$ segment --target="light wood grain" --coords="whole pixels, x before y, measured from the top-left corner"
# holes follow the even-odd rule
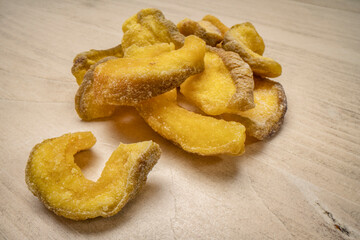
[[[88,1],[0,0],[0,233],[0,239],[236,239],[360,239],[360,23],[360,2],[355,0],[301,0],[293,1],[279,0],[269,1],[233,0],[213,1],[195,0],[171,1],[118,1],[112,0]],[[99,121],[81,122],[74,109],[74,100],[77,84],[70,72],[73,57],[78,53],[92,48],[103,49],[117,45],[121,41],[123,21],[146,6],[160,8],[167,18],[176,23],[186,17],[197,20],[208,14],[216,15],[228,26],[247,21],[252,22],[266,42],[265,55],[272,57],[283,65],[283,75],[277,79],[284,86],[288,99],[288,110],[282,130],[272,139],[247,145],[245,155],[238,157],[202,157],[187,153],[162,138],[151,130],[131,107],[120,108],[114,117]],[[159,143],[163,151],[161,159],[150,174],[145,189],[116,216],[77,222],[60,217],[47,210],[28,190],[24,178],[25,165],[32,147],[44,139],[82,130],[91,130],[99,140],[91,151],[82,152],[75,157],[86,177],[94,180],[99,176],[106,161],[119,142],[129,143],[151,139]]]

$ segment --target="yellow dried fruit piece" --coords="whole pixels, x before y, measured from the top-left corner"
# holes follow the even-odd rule
[[[180,34],[175,24],[165,18],[163,14],[160,10],[152,8],[146,8],[148,9],[143,9],[133,16],[126,20],[123,24],[122,28],[124,33],[122,41],[122,45],[124,50],[132,45],[136,45],[140,47],[145,46],[152,45],[156,43],[172,43],[175,45],[176,49],[181,47],[184,42],[184,36]]]
[[[215,46],[223,40],[223,37],[221,31],[214,25],[211,22],[203,20],[197,22],[187,18],[185,18],[177,24],[177,26],[180,32],[181,33],[186,36],[193,35],[195,35],[199,37],[205,41],[207,45],[214,46]]]
[[[202,73],[189,77],[181,86],[180,92],[192,103],[198,107],[207,114],[212,115],[218,115],[227,112],[231,110],[236,111],[247,110],[254,107],[253,92],[254,84],[252,72],[248,64],[243,61],[236,53],[217,48],[207,47],[204,60],[205,64],[205,68]]]
[[[93,84],[94,78],[94,70],[96,66],[106,61],[111,59],[115,59],[115,57],[106,57],[101,60],[95,64],[90,66],[90,68],[87,72],[84,77],[84,83],[80,85],[80,86],[75,97],[75,108],[77,112],[81,119],[87,121],[92,120],[98,118],[108,117],[112,115],[116,109],[116,105],[111,105],[105,102],[103,98],[94,92]],[[128,48],[124,54],[124,58],[138,58],[153,57],[165,52],[169,52],[174,49],[174,44],[160,43],[156,44],[143,47],[138,47],[134,45]]]
[[[113,215],[120,211],[129,200],[133,199],[145,183],[149,172],[156,163],[160,156],[161,152],[159,147],[156,143],[149,141],[132,144],[121,144],[113,153],[107,162],[101,176],[96,182],[86,179],[82,173],[80,168],[74,163],[74,154],[82,150],[89,149],[95,144],[96,140],[91,132],[77,132],[79,133],[66,134],[60,137],[46,140],[34,147],[30,155],[26,168],[26,182],[31,192],[41,200],[47,208],[59,215],[68,218],[76,220],[83,220],[100,216],[104,217],[108,217]]]
[[[102,63],[114,58],[115,57],[108,57],[102,59],[95,64],[91,66],[89,70],[86,73],[80,86],[79,87],[77,92],[75,96],[75,109],[81,119],[87,121],[98,118],[108,117],[112,115],[116,110],[116,106],[105,103],[102,98],[98,96],[94,90],[93,86],[94,78],[94,70],[96,66]]]
[[[261,140],[268,138],[275,134],[280,128],[283,122],[284,118],[287,108],[287,102],[285,93],[283,88],[281,84],[277,82],[264,78],[254,78],[255,82],[254,96],[255,108],[246,111],[234,113],[240,116],[233,117],[227,116],[226,120],[227,119],[235,120],[245,125],[247,134]]]
[[[245,127],[239,123],[235,122],[221,120],[215,118],[194,113],[178,106],[176,100],[176,91],[175,89],[156,97],[148,100],[136,106],[139,113],[152,129],[167,139],[178,145],[186,151],[202,155],[208,155],[225,154],[238,155],[244,153]]]
[[[218,18],[212,15],[207,15],[205,16],[204,16],[202,20],[204,21],[208,21],[209,22],[219,29],[223,37],[225,34],[229,29],[226,25],[221,22]]]
[[[245,22],[245,23],[234,25],[231,29],[231,33],[232,37],[242,43],[251,50],[256,53],[260,55],[264,54],[265,46],[263,39],[258,33],[253,25],[249,22]]]
[[[73,61],[73,65],[71,70],[76,79],[78,84],[80,85],[86,73],[90,68],[93,65],[97,62],[106,57],[112,56],[117,57],[123,57],[123,50],[121,44],[119,44],[119,45],[109,49],[103,50],[98,50],[92,49],[88,51],[80,53],[75,57]]]
[[[94,77],[93,88],[97,95],[101,96],[99,99],[103,98],[105,103],[116,105],[134,105],[142,101],[161,94],[179,86],[185,79],[194,74],[202,72],[204,68],[205,42],[196,36],[190,36],[185,39],[184,46],[177,50],[166,52],[154,57],[146,58],[123,58],[113,59],[98,65],[94,71]]]
[[[251,23],[244,23],[235,25],[228,30],[225,35],[222,47],[226,50],[231,51],[238,53],[243,60],[248,63],[255,74],[264,77],[276,77],[281,75],[282,70],[281,65],[274,60],[270,58],[261,56],[264,50],[264,42]]]
[[[115,59],[115,57],[107,57],[102,59],[95,64],[90,66],[90,67],[83,78],[84,83],[80,85],[80,86],[75,97],[75,108],[78,114],[82,120],[87,120],[87,121],[98,118],[108,117],[112,115],[116,109],[116,106],[108,104],[105,102],[95,94],[93,86],[94,76],[94,70],[96,66],[106,61],[111,59]],[[168,52],[175,49],[173,43],[169,43],[171,44],[163,43],[156,44],[144,47],[138,47],[134,45],[128,48],[124,54],[124,58],[129,57],[135,57],[139,58],[148,57],[153,57],[158,55],[164,52]]]

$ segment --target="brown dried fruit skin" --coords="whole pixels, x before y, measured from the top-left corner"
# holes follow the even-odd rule
[[[93,65],[97,62],[106,57],[112,56],[117,57],[123,57],[123,50],[121,44],[119,44],[119,45],[109,49],[103,50],[98,50],[92,49],[88,51],[84,52],[81,53],[76,56],[73,61],[73,65],[71,70],[76,79],[78,84],[80,85],[86,73],[90,68]]]
[[[223,37],[221,31],[214,25],[211,22],[202,20],[197,22],[187,18],[185,18],[177,24],[177,27],[182,34],[186,36],[193,35],[197,36],[205,41],[207,45],[214,46],[215,46],[223,40]]]
[[[134,44],[140,47],[145,46],[152,45],[156,43],[173,43],[177,49],[183,45],[184,41],[184,36],[180,34],[175,24],[165,18],[163,14],[160,10],[152,8],[147,8],[140,11],[135,15],[126,20],[123,24],[122,28],[124,33],[122,41],[122,45],[124,50]]]
[[[189,152],[201,155],[211,155],[222,154],[239,155],[244,152],[244,143],[246,135],[244,126],[236,122],[229,122],[194,113],[178,106],[176,100],[176,91],[175,89],[164,94],[143,102],[136,106],[139,113],[152,129],[167,139]]]
[[[111,59],[113,59],[116,57],[108,57],[104,58],[93,65],[90,68],[86,73],[83,79],[84,79],[79,87],[77,92],[75,96],[75,108],[80,118],[87,121],[98,118],[108,117],[112,115],[116,109],[116,106],[105,103],[102,98],[99,98],[96,93],[93,86],[94,78],[94,70],[96,66]]]
[[[222,23],[219,19],[212,15],[207,15],[205,16],[204,16],[202,20],[210,22],[212,24],[217,27],[220,31],[223,37],[225,34],[229,29],[226,25]]]
[[[233,51],[239,54],[242,59],[249,64],[254,73],[262,77],[277,77],[281,75],[282,70],[281,65],[274,60],[270,58],[261,56],[264,50],[264,45],[261,37],[257,33],[255,29],[251,23],[244,23],[232,26],[229,31],[226,32],[222,46],[225,50],[229,51]]]
[[[177,50],[166,52],[154,57],[148,58],[121,58],[110,60],[97,66],[94,71],[94,81],[93,86],[96,94],[102,97],[106,103],[116,105],[134,105],[142,101],[161,94],[179,86],[187,78],[192,75],[203,71],[204,65],[205,44],[203,40],[195,36],[190,36],[185,39],[184,46]]]
[[[242,112],[233,112],[240,116],[232,117],[227,116],[226,120],[227,119],[236,120],[243,124],[246,128],[247,134],[261,140],[268,138],[275,134],[280,128],[284,120],[284,118],[287,108],[287,101],[284,89],[280,83],[264,78],[260,78],[256,77],[255,79],[254,100],[256,105],[255,108]]]
[[[227,112],[231,110],[236,111],[240,111],[247,110],[254,107],[253,92],[254,84],[252,72],[248,64],[243,61],[236,53],[218,48],[211,47],[207,47],[207,51],[205,55],[205,69],[202,73],[189,77],[181,86],[181,93],[191,102],[207,114],[212,115],[218,115]]]
[[[31,192],[41,200],[47,208],[54,212],[58,215],[75,220],[83,220],[100,216],[104,217],[108,217],[113,215],[120,211],[129,200],[133,199],[145,183],[149,172],[156,163],[160,156],[161,152],[159,147],[156,143],[149,141],[132,144],[121,144],[113,153],[107,162],[101,176],[96,182],[86,179],[83,175],[80,168],[74,163],[74,154],[82,150],[89,149],[95,144],[96,140],[91,132],[77,132],[79,133],[66,134],[60,137],[46,140],[34,147],[29,158],[26,169],[26,182]]]

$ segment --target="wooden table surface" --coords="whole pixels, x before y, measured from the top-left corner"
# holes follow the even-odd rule
[[[200,0],[164,1],[155,0],[120,1],[110,0],[90,1],[0,0],[0,239],[7,239],[360,239],[360,22],[360,2],[355,0],[277,0],[269,1],[233,0],[211,1]],[[78,87],[70,71],[73,58],[77,53],[91,49],[105,49],[121,43],[123,22],[141,9],[149,7],[160,8],[166,17],[176,23],[185,17],[198,20],[208,13],[217,16],[228,26],[247,21],[252,22],[264,39],[266,46],[265,55],[273,58],[282,64],[284,74],[276,79],[284,86],[288,99],[288,109],[282,130],[270,140],[247,145],[245,154],[239,157],[203,157],[187,153],[156,134],[131,107],[120,108],[115,115],[109,119],[87,122],[81,121],[74,110],[74,96]],[[45,139],[76,131],[93,131],[98,141],[91,151],[80,152],[75,159],[87,178],[95,180],[100,174],[105,162],[120,142],[131,143],[151,139],[160,144],[163,154],[151,173],[142,192],[115,216],[77,222],[57,216],[45,208],[42,204],[27,188],[24,178],[24,171],[29,154],[33,146]]]

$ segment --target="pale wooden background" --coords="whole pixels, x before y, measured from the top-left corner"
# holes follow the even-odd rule
[[[209,1],[202,0],[162,1],[136,1],[94,0],[88,1],[0,0],[0,239],[239,239],[360,239],[360,62],[360,0],[300,0],[296,1],[276,0],[271,1],[233,0]],[[74,109],[74,95],[78,87],[70,72],[73,57],[78,53],[92,48],[101,49],[114,46],[121,42],[123,21],[144,7],[155,7],[161,9],[167,18],[176,23],[186,17],[198,20],[206,14],[213,14],[229,26],[246,21],[252,22],[266,42],[265,56],[271,56],[283,65],[283,75],[276,79],[284,85],[288,98],[288,110],[282,130],[270,141],[253,143],[246,148],[246,153],[240,157],[201,157],[187,153],[171,144],[152,131],[132,108],[121,108],[113,118],[91,122],[80,122]],[[46,209],[27,189],[24,179],[24,170],[28,156],[33,146],[44,139],[82,130],[91,130],[99,140],[93,150],[77,154],[76,160],[88,178],[96,179],[109,156],[120,142],[128,143],[151,139],[159,143],[163,151],[162,157],[151,173],[143,192],[114,217],[75,222],[55,215]]]

